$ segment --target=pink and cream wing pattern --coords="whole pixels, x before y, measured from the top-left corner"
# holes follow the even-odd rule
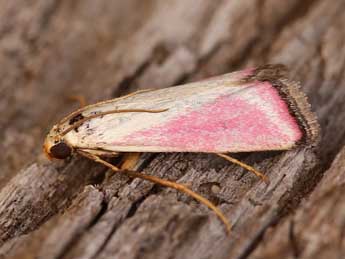
[[[71,145],[81,148],[91,149],[98,148],[118,152],[206,152],[213,153],[276,150],[284,150],[289,149],[302,142],[313,142],[318,136],[318,125],[306,99],[299,89],[298,85],[285,79],[282,70],[279,66],[268,66],[257,69],[249,69],[239,72],[228,74],[199,82],[143,93],[124,99],[112,102],[85,110],[82,115],[83,117],[100,112],[117,109],[169,109],[160,113],[119,113],[106,115],[86,121],[77,129],[66,134],[65,138]]]

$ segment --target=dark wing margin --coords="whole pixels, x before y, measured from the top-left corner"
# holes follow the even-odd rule
[[[315,114],[311,111],[311,107],[305,94],[301,91],[301,87],[299,83],[288,79],[288,70],[284,65],[278,64],[271,64],[263,66],[254,69],[253,74],[243,79],[245,82],[260,81],[262,82],[267,81],[271,83],[277,90],[280,96],[284,99],[288,106],[290,113],[296,120],[300,128],[303,132],[303,138],[295,145],[301,144],[314,146],[318,144],[320,140],[320,127]]]

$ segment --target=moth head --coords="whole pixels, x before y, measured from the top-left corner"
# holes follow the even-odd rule
[[[73,148],[66,143],[63,138],[59,134],[59,129],[56,127],[52,127],[54,128],[50,131],[45,140],[43,147],[44,152],[48,158],[49,159],[64,159],[72,155],[73,151]]]

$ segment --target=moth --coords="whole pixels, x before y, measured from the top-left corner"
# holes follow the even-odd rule
[[[103,158],[123,154],[133,154],[128,156],[131,164],[135,163],[138,152],[196,152],[213,153],[245,168],[267,181],[267,177],[250,166],[230,157],[227,153],[288,150],[300,145],[311,145],[317,141],[319,134],[319,125],[304,94],[297,83],[286,78],[287,71],[283,65],[267,65],[261,67],[248,69],[210,78],[202,81],[156,90],[142,90],[122,97],[85,106],[66,116],[51,129],[44,142],[44,150],[49,158],[64,159],[75,153],[101,163],[115,171],[123,172],[132,177],[140,178],[187,193],[213,210],[224,223],[229,231],[231,226],[224,214],[211,202],[183,185],[131,170],[123,170],[108,162]]]

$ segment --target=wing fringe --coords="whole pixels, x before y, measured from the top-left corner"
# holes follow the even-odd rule
[[[314,112],[312,112],[311,107],[305,94],[301,91],[301,87],[300,83],[288,79],[288,72],[287,68],[283,65],[279,64],[270,64],[268,65],[262,66],[255,69],[253,74],[249,76],[245,79],[246,82],[255,81],[268,81],[277,89],[280,96],[284,99],[288,106],[290,112],[296,119],[302,131],[305,133],[303,139],[299,141],[306,145],[310,145],[314,146],[318,144],[320,140],[320,126],[317,120],[317,118]]]

